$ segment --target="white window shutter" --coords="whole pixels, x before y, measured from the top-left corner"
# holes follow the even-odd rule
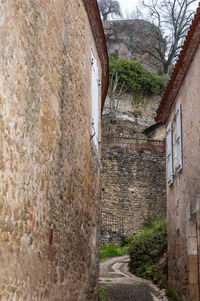
[[[98,69],[97,62],[94,56],[92,55],[91,61],[92,63],[92,137],[94,143],[97,149],[98,149],[98,127],[99,117],[99,113],[98,92],[99,87],[98,82]]]
[[[182,149],[181,126],[181,105],[179,104],[176,108],[176,151],[177,155],[176,168],[179,173],[182,169]]]
[[[171,121],[168,125],[167,130],[166,140],[167,146],[167,159],[168,175],[168,184],[169,186],[173,184],[173,153],[172,146],[173,148],[172,133],[172,124]]]

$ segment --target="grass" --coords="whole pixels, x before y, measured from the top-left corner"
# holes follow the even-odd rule
[[[169,300],[174,301],[180,301],[180,300],[176,295],[173,290],[169,289],[167,289],[166,292],[166,294],[169,299]]]
[[[115,147],[119,145],[120,144],[147,144],[148,142],[148,140],[146,139],[137,139],[139,140],[135,139],[126,139],[122,140],[124,139],[120,140],[119,138],[119,141],[114,143],[110,143],[110,145],[109,143],[110,147]]]
[[[128,254],[129,250],[129,246],[128,245],[122,246],[124,247],[109,245],[111,246],[102,246],[100,252],[100,259],[104,259],[113,257],[122,256]]]
[[[139,118],[137,117],[142,116],[142,110],[140,109],[136,109],[133,111],[133,115],[135,118]]]
[[[105,289],[104,286],[100,285],[98,289],[98,301],[109,301],[106,296],[104,290]]]

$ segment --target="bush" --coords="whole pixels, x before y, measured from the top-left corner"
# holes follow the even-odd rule
[[[132,237],[130,249],[130,257],[131,259],[129,265],[131,272],[140,277],[153,280],[158,286],[163,287],[167,286],[167,271],[166,262],[163,263],[163,267],[161,271],[156,268],[156,264],[160,261],[159,260],[167,250],[167,235],[166,220],[162,220],[154,223],[150,226],[148,226],[141,232]]]
[[[120,88],[125,82],[125,86],[128,87],[130,92],[134,92],[135,95],[159,95],[163,93],[166,85],[166,81],[165,77],[154,74],[143,67],[140,63],[135,61],[132,59],[129,61],[125,59],[117,59],[115,55],[110,55],[109,63],[110,67],[110,75],[117,73],[119,77],[119,82],[118,84]]]

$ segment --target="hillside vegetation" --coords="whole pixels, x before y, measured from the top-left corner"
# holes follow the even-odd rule
[[[125,59],[118,59],[116,55],[112,54],[109,58],[110,78],[114,74],[118,74],[118,85],[120,88],[123,84],[127,88],[129,92],[132,92],[137,95],[145,95],[149,96],[156,95],[162,95],[164,91],[166,84],[166,77],[161,75],[157,75],[151,72],[146,69],[138,62],[133,60],[134,59],[129,60]]]

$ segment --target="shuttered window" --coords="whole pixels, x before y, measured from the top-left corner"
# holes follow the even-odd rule
[[[182,169],[182,150],[181,127],[181,105],[179,104],[176,109],[176,156],[177,154],[176,167],[176,168],[179,173]]]
[[[167,128],[166,143],[167,141],[167,158],[168,174],[168,184],[169,186],[173,184],[173,151],[172,146],[173,148],[172,139],[172,123],[170,122]]]
[[[92,71],[92,139],[98,151],[98,129],[99,115],[98,96],[99,92],[98,94],[98,68],[96,59],[95,58],[93,54],[91,59]]]

